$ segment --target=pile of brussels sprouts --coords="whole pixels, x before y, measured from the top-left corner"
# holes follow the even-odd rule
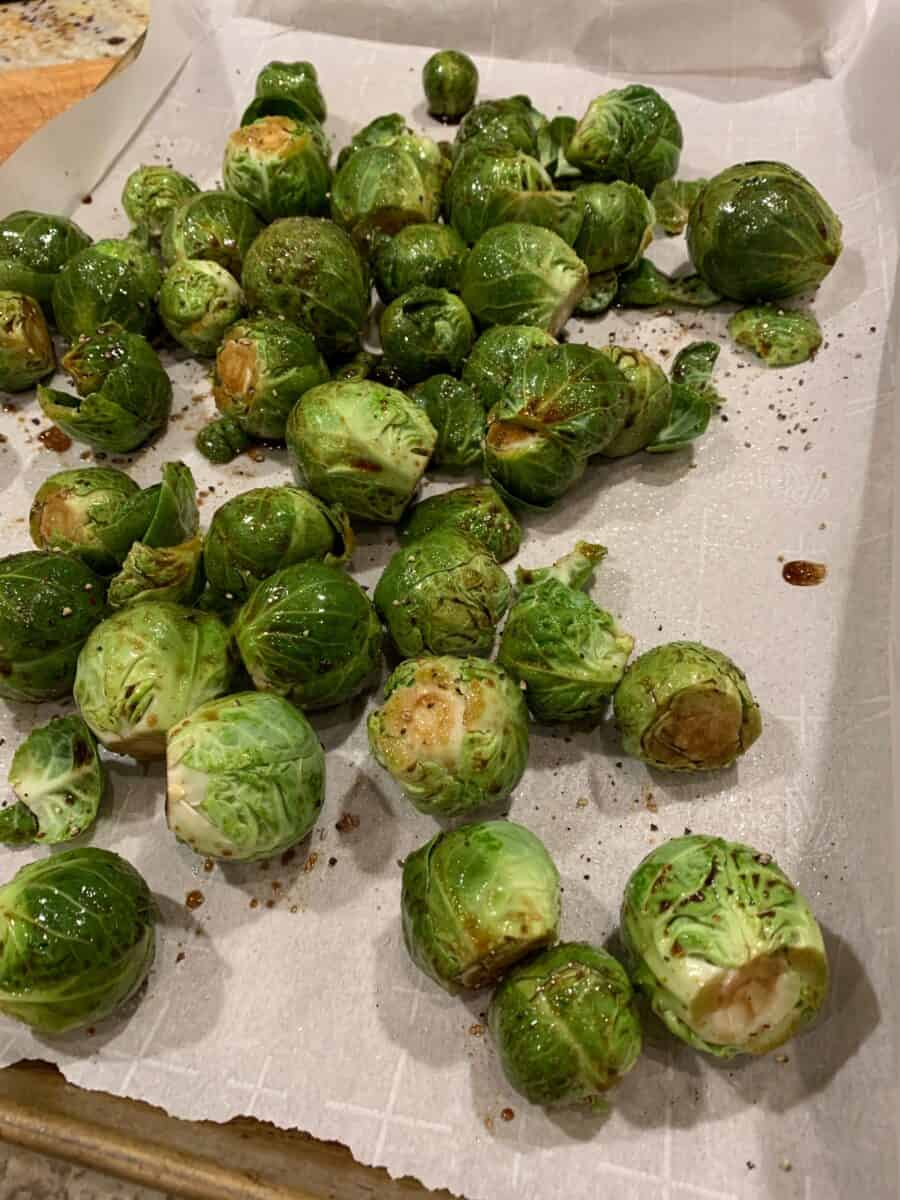
[[[636,84],[596,97],[582,118],[545,118],[524,95],[476,102],[478,72],[466,54],[443,50],[427,61],[422,82],[434,118],[459,125],[453,143],[433,141],[390,113],[361,128],[333,161],[319,81],[311,63],[270,63],[258,76],[255,96],[225,148],[221,190],[204,190],[169,166],[141,166],[128,177],[122,200],[133,232],[94,242],[67,218],[21,211],[0,222],[0,391],[37,390],[42,412],[71,438],[105,453],[133,452],[166,429],[173,389],[156,349],[167,340],[212,361],[217,416],[197,437],[201,452],[224,465],[257,440],[286,444],[299,481],[249,490],[225,502],[202,532],[192,471],[174,460],[144,489],[115,467],[89,466],[54,473],[33,496],[30,549],[0,559],[0,697],[30,704],[73,696],[77,711],[33,730],[16,750],[8,778],[17,799],[0,810],[0,841],[63,844],[85,833],[103,810],[107,753],[166,762],[168,828],[198,854],[226,862],[267,858],[306,837],[323,809],[326,757],[306,713],[339,705],[378,682],[387,644],[399,660],[367,725],[371,753],[419,812],[465,819],[505,805],[528,767],[530,722],[601,722],[612,707],[625,752],[664,772],[728,768],[761,734],[760,710],[740,669],[724,654],[692,641],[656,646],[630,662],[635,640],[587,592],[605,548],[581,541],[555,564],[518,569],[513,585],[502,566],[521,549],[521,513],[554,506],[594,460],[679,450],[701,434],[723,400],[712,381],[719,345],[696,341],[680,351],[668,373],[642,351],[613,343],[598,349],[566,338],[567,320],[621,306],[748,304],[728,321],[734,340],[778,367],[804,360],[822,339],[811,313],[777,306],[822,281],[841,252],[840,222],[809,181],[781,162],[739,163],[707,181],[676,179],[683,134],[673,109],[654,89]],[[763,1053],[781,1044],[816,1014],[828,987],[821,932],[807,906],[769,856],[710,836],[681,837],[654,850],[629,879],[621,913],[627,969],[603,948],[559,939],[559,873],[542,844],[521,825],[493,818],[443,831],[405,860],[401,898],[406,946],[417,965],[450,991],[497,984],[489,1020],[509,1082],[536,1104],[594,1099],[630,1070],[642,1048],[636,990],[678,1038],[713,1054]],[[144,880],[115,854],[82,845],[24,868],[0,890],[0,1010],[49,1033],[87,1025],[110,1013],[141,985],[153,960],[155,906]],[[396,525],[400,543],[370,598],[346,571],[355,546],[351,520]],[[644,255],[658,225],[670,236],[685,230],[694,273],[668,277]],[[414,502],[426,471],[461,472],[481,478]],[[75,392],[40,384],[56,370],[56,344]],[[380,351],[363,348],[376,288]]]

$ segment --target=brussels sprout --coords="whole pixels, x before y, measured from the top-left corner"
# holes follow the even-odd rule
[[[418,485],[436,441],[436,433],[425,412],[404,393],[367,380],[359,382],[331,382],[309,390],[290,415],[286,434],[288,446],[311,491],[328,502],[342,505],[349,514],[390,523],[398,521]]]
[[[268,222],[280,217],[321,214],[326,212],[331,174],[320,130],[284,116],[268,116],[243,126],[231,134],[226,145],[223,167],[223,180],[228,191],[243,198]]]
[[[518,552],[521,541],[521,527],[497,491],[491,486],[482,484],[457,488],[422,501],[408,509],[397,530],[401,543],[407,544],[435,530],[450,529],[466,535],[486,548],[498,562],[507,561]]]
[[[742,309],[731,317],[728,323],[728,332],[739,346],[748,348],[770,367],[781,367],[794,365],[810,360],[822,344],[822,331],[814,315],[808,312],[782,309],[772,305],[762,305]]]
[[[697,273],[675,278],[661,271],[648,258],[642,258],[636,265],[620,275],[615,302],[620,307],[680,306],[706,308],[720,303],[722,296],[711,288]]]
[[[244,297],[237,280],[224,268],[212,261],[183,259],[168,269],[159,296],[159,311],[161,320],[172,337],[192,353],[209,357],[214,356],[227,330],[240,316],[244,307]]]
[[[630,981],[622,965],[606,951],[584,943],[562,943],[513,968],[495,992],[489,1010],[489,1027],[506,1077],[513,1088],[533,1104],[550,1105],[594,1102],[633,1068],[642,1048],[641,1024]]]
[[[701,191],[708,181],[704,178],[693,180],[676,180],[671,178],[662,181],[655,186],[651,197],[657,223],[661,226],[667,235],[672,236],[682,233],[688,221],[691,209]]]
[[[538,134],[546,125],[546,119],[533,106],[527,96],[515,96],[508,98],[481,102],[473,107],[464,117],[456,136],[456,144],[460,149],[472,141],[483,147],[498,147],[508,146],[531,155],[538,155]]]
[[[619,287],[618,274],[614,271],[607,271],[590,276],[587,290],[577,305],[574,310],[575,315],[588,318],[603,315],[612,305],[616,299]]]
[[[381,235],[391,236],[408,224],[418,222],[433,222],[440,212],[440,194],[429,190],[414,157],[396,145],[373,145],[357,150],[347,158],[334,177],[331,195],[331,213],[334,220],[350,233],[355,243],[367,252],[378,244]]]
[[[469,385],[447,374],[438,374],[416,385],[410,393],[413,399],[423,407],[438,435],[432,458],[433,467],[451,471],[463,470],[481,463],[482,457],[482,441],[485,429],[485,414],[480,398]]]
[[[242,282],[249,308],[286,317],[308,331],[327,357],[337,353],[352,353],[358,348],[360,332],[368,314],[370,294],[368,280],[358,253],[347,235],[330,221],[306,217],[284,219],[271,224],[256,240],[247,256]]]
[[[136,233],[129,237],[120,239],[114,238],[102,239],[94,243],[92,250],[124,264],[137,276],[145,293],[155,301],[162,283],[163,271],[157,256],[150,248],[146,238]]]
[[[252,440],[231,417],[222,417],[209,422],[196,434],[195,445],[199,452],[209,461],[216,464],[227,464],[244,451],[252,444]]]
[[[385,309],[380,322],[381,342],[386,357],[409,383],[415,383],[441,371],[459,372],[474,340],[475,332],[469,312],[459,297],[446,290],[423,287],[417,287],[396,299]]]
[[[663,770],[702,770],[729,766],[755,742],[762,730],[761,714],[742,672],[726,655],[695,642],[673,642],[650,649],[631,664],[615,694],[615,713],[625,752]]]
[[[0,962],[0,1011],[44,1034],[58,1034],[96,1024],[129,1000],[145,980],[154,959],[156,907],[148,886],[136,869],[115,853],[92,847],[74,848],[24,866],[0,890],[0,925],[4,952]]]
[[[9,700],[42,702],[71,694],[78,654],[89,633],[105,615],[106,581],[77,559],[61,553],[29,551],[0,558],[0,696]]]
[[[282,569],[259,584],[241,610],[235,624],[235,637],[244,663],[257,689],[279,693],[305,709],[319,709],[337,705],[354,696],[381,662],[381,630],[375,609],[360,586],[340,569],[332,565],[307,561]]]
[[[439,211],[443,187],[450,169],[450,162],[445,157],[437,143],[427,136],[417,133],[408,127],[403,116],[397,112],[377,117],[354,135],[350,143],[341,150],[337,161],[338,169],[342,168],[350,157],[359,151],[372,147],[389,147],[407,154],[414,160],[424,185],[426,201],[433,209],[436,217]]]
[[[198,535],[177,545],[160,547],[154,547],[142,542],[134,542],[123,563],[121,571],[111,580],[108,597],[110,607],[116,609],[143,601],[166,601],[189,606],[198,598],[205,584],[203,569],[203,539]]]
[[[9,773],[9,783],[18,798],[17,804],[0,810],[0,842],[16,844],[41,841],[47,844],[57,844],[77,837],[92,825],[96,817],[105,787],[105,769],[99,757],[94,739],[84,721],[78,715],[53,719],[44,726],[34,729],[15,751]],[[26,837],[22,834],[30,817],[30,831]]]
[[[592,274],[616,270],[626,270],[636,263],[653,238],[654,209],[644,192],[635,185],[618,180],[609,184],[599,183],[586,184],[576,189],[574,196],[583,206],[584,218],[573,248]]]
[[[674,175],[678,166],[683,140],[681,126],[672,108],[654,89],[644,85],[633,84],[621,89],[612,90],[594,99],[579,122],[567,149],[568,160],[586,174],[602,181],[622,180],[634,183],[649,193],[657,183]]]
[[[432,223],[408,225],[379,247],[373,259],[373,272],[379,294],[385,305],[417,286],[458,290],[464,261],[468,253],[467,247],[452,226]]]
[[[734,165],[708,181],[691,209],[687,230],[687,243],[692,262],[709,287],[731,299],[743,302],[787,297],[817,286],[832,269],[842,249],[841,221],[806,177],[783,163],[762,161]]]
[[[96,737],[111,751],[141,760],[163,757],[167,731],[203,703],[229,692],[233,676],[227,628],[216,617],[164,601],[152,601],[124,607],[97,626],[87,640],[79,656],[74,693],[79,710]]]
[[[55,369],[55,353],[43,314],[37,301],[28,295],[10,291],[0,291],[0,391],[17,392],[28,389]]]
[[[483,332],[475,343],[463,371],[462,379],[480,395],[485,410],[489,410],[504,398],[516,368],[531,349],[556,346],[556,340],[542,329],[526,325],[497,325]]]
[[[368,738],[373,756],[392,776],[418,811],[445,817],[464,815],[507,799],[523,775],[528,757],[528,716],[520,690],[497,665],[477,658],[427,657],[401,663],[385,684],[385,704],[368,717]]]
[[[311,493],[297,487],[279,486],[253,489],[232,498],[215,511],[205,543],[204,559],[208,581],[219,592],[241,600],[245,599],[260,580],[267,578],[282,568],[312,559],[339,564],[349,558],[353,548],[353,534],[345,513],[338,507],[331,509]]]
[[[654,441],[669,419],[672,404],[670,384],[661,368],[648,356],[638,350],[611,345],[601,348],[600,352],[616,365],[627,381],[628,389],[628,407],[624,425],[620,433],[605,446],[602,453],[607,457],[621,457],[635,453]]]
[[[78,341],[62,360],[62,366],[76,386],[78,396],[47,387],[38,387],[38,399],[44,415],[71,437],[101,450],[116,453],[126,453],[137,448],[166,426],[171,405],[172,385],[154,350],[142,336],[110,327]]]
[[[558,333],[587,289],[588,271],[576,254],[560,237],[549,230],[526,224],[510,223],[493,228],[483,235],[472,249],[463,269],[461,295],[466,306],[481,325],[524,324],[537,326],[553,335]]]
[[[55,278],[52,291],[52,304],[55,323],[65,338],[72,342],[82,335],[93,336],[103,325],[114,324],[131,333],[144,334],[153,325],[155,294],[149,290],[146,277],[120,259],[92,245],[69,260]]]
[[[586,458],[576,452],[554,434],[517,421],[495,420],[489,423],[483,446],[485,471],[491,481],[504,497],[519,506],[539,510],[551,507],[585,472]]]
[[[301,106],[312,119],[323,123],[327,115],[327,107],[319,86],[317,71],[312,63],[305,61],[290,62],[272,61],[261,70],[256,79],[255,94],[257,98],[288,98]]]
[[[317,737],[305,716],[281,696],[247,691],[203,704],[169,732],[167,743],[167,823],[174,834],[199,854],[226,860],[255,860],[279,853],[305,837],[315,823],[324,802],[325,756]]]
[[[125,183],[122,195],[122,207],[134,226],[145,228],[152,237],[159,237],[174,209],[187,198],[198,193],[199,189],[191,179],[172,168],[162,165],[142,165],[131,173]]]
[[[65,264],[78,253],[91,245],[91,238],[73,222],[63,217],[26,210],[10,213],[0,224],[0,288],[24,293],[46,306],[50,303],[54,279]]]
[[[469,56],[458,50],[444,50],[435,53],[427,61],[423,69],[422,82],[430,115],[446,123],[457,123],[472,106],[478,88],[478,70]]]
[[[98,467],[82,467],[58,472],[49,477],[37,491],[30,512],[29,523],[32,540],[39,549],[62,551],[76,556],[97,572],[108,573],[116,569],[134,541],[141,537],[146,527],[146,516],[133,502],[142,490],[127,474],[114,468]]]
[[[483,545],[454,529],[442,528],[425,535],[395,553],[382,574],[374,594],[375,605],[400,653],[405,657],[427,654],[491,655],[498,625],[509,604],[510,586],[506,575]]]
[[[595,565],[606,555],[605,547],[578,541],[573,551],[545,569],[517,571],[518,595],[511,608],[501,640],[497,662],[525,688],[524,697],[531,712],[540,722],[573,721],[597,717],[605,708],[607,699],[621,681],[635,639],[621,631],[612,615],[595,604],[582,589],[590,584]]]
[[[210,191],[190,195],[174,208],[163,230],[161,248],[166,265],[171,266],[181,259],[199,260],[215,262],[236,277],[240,277],[246,255],[263,226],[253,207],[241,197],[224,192]]]
[[[635,870],[626,886],[621,915],[622,937],[630,956],[635,987],[647,996],[654,1011],[676,1037],[694,1047],[724,1059],[742,1053],[765,1054],[783,1044],[813,1019],[827,995],[829,970],[821,931],[807,903],[770,856],[745,845],[699,834],[674,839],[654,849]]]
[[[561,904],[558,872],[544,845],[529,830],[513,822],[498,820],[466,825],[437,835],[404,860],[401,902],[404,942],[414,963],[448,992],[491,985],[501,978],[516,962],[551,944],[557,939]]]

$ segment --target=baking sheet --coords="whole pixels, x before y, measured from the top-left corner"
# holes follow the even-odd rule
[[[49,1040],[0,1024],[0,1064],[31,1056],[54,1060],[75,1084],[154,1102],[177,1116],[223,1120],[241,1112],[347,1143],[358,1158],[480,1200],[709,1197],[839,1198],[859,1189],[884,1200],[896,1196],[896,854],[890,693],[895,285],[898,228],[896,6],[851,4],[795,6],[676,6],[718,17],[684,57],[659,5],[615,0],[599,15],[576,3],[570,29],[536,3],[516,6],[531,22],[528,43],[518,44],[498,2],[492,43],[464,5],[441,39],[479,51],[482,96],[527,92],[544,112],[581,112],[645,31],[638,66],[682,68],[658,81],[678,112],[687,135],[681,174],[701,176],[742,158],[782,157],[809,175],[843,217],[846,251],[814,301],[828,344],[813,363],[779,373],[758,367],[723,341],[718,377],[727,416],[688,454],[596,464],[553,514],[528,518],[521,563],[545,564],[583,537],[610,547],[592,594],[620,616],[643,650],[664,639],[702,638],[743,664],[764,711],[765,736],[737,768],[707,777],[669,778],[621,758],[612,730],[534,729],[530,766],[509,811],[544,839],[564,877],[563,937],[603,941],[612,934],[626,874],[652,846],[689,828],[745,840],[772,852],[808,894],[826,930],[835,982],[821,1023],[777,1059],[719,1065],[668,1041],[650,1041],[638,1066],[615,1092],[609,1116],[532,1110],[507,1087],[482,1026],[489,994],[452,1000],[414,971],[400,943],[398,862],[437,828],[403,801],[366,753],[363,716],[374,695],[313,719],[328,752],[327,802],[319,827],[288,861],[211,869],[166,832],[163,771],[112,760],[113,799],[89,840],[120,851],[147,876],[162,909],[158,957],[147,991],[121,1016],[88,1033]],[[340,5],[290,8],[332,34],[277,27],[207,0],[192,49],[173,25],[175,5],[157,4],[149,38],[158,66],[111,82],[85,126],[70,111],[0,170],[2,205],[60,206],[60,196],[92,198],[70,209],[92,234],[124,232],[120,186],[135,163],[170,160],[208,186],[218,182],[221,149],[267,59],[311,58],[319,68],[336,145],[373,116],[396,108],[439,137],[424,111],[419,76],[435,6],[383,5],[378,29],[345,15],[342,28],[367,39],[333,36]],[[121,463],[143,484],[156,480],[162,460],[185,457],[199,481],[204,524],[217,503],[251,486],[290,479],[284,452],[216,469],[192,451],[192,436],[213,411],[206,369],[172,360],[176,397],[172,427],[162,443]],[[5,551],[28,547],[26,509],[47,474],[80,461],[80,445],[59,456],[41,448],[39,408],[28,397],[0,416],[0,537]],[[724,335],[728,309],[707,314],[618,313],[569,325],[573,339],[637,345],[668,359],[693,338]],[[12,706],[0,717],[0,770],[25,731],[61,708]],[[363,530],[352,571],[371,587],[395,545],[383,530]],[[829,576],[821,588],[793,589],[782,582],[780,556],[825,561]],[[546,29],[554,64],[489,57],[486,52],[535,55]],[[653,251],[665,266],[684,260],[683,242],[673,239]],[[37,854],[0,851],[3,877]],[[141,111],[123,135],[118,99]],[[742,36],[743,8],[754,8],[753,38]],[[350,833],[335,829],[345,812],[360,818]],[[206,902],[190,912],[184,897],[198,888]],[[404,35],[412,45],[371,39]]]

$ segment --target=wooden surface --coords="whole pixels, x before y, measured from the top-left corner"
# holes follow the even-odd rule
[[[0,162],[4,161],[22,142],[46,122],[92,92],[119,62],[119,58],[101,58],[91,60],[66,63],[48,67],[0,72]]]

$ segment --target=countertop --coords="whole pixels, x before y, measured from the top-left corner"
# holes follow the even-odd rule
[[[55,65],[60,63],[110,57],[124,53],[144,31],[148,23],[150,0],[13,0],[0,5],[0,71]]]

